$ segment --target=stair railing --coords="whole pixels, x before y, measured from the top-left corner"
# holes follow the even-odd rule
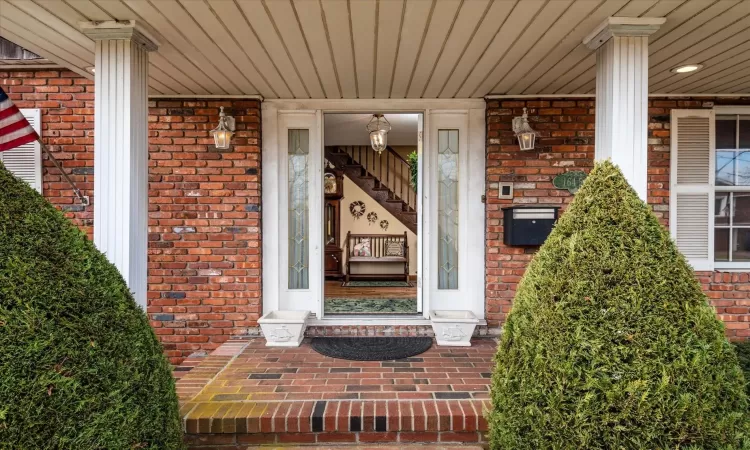
[[[416,193],[411,184],[411,166],[404,158],[389,146],[380,156],[369,146],[343,146],[339,149],[347,153],[351,159],[363,167],[365,175],[377,178],[382,186],[387,187],[397,199],[406,203],[411,210],[416,211]]]

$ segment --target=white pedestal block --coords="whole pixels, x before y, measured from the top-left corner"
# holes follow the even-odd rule
[[[266,346],[273,347],[295,347],[299,346],[304,338],[304,332],[305,332],[310,311],[282,310],[277,310],[269,313],[261,317],[258,321],[261,327],[263,334],[266,339]]]
[[[438,346],[471,346],[471,338],[478,322],[477,318],[473,312],[466,310],[434,310],[430,312],[430,319]]]

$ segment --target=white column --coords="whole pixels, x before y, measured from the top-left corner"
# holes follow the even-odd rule
[[[136,27],[134,21],[119,22],[84,22],[79,25],[84,33],[95,40],[95,119],[94,241],[96,245],[120,271],[139,304],[145,309],[147,300],[148,186],[148,85],[148,52],[156,50],[158,44]]]
[[[610,159],[618,165],[631,185],[643,200],[647,200],[647,147],[648,101],[648,36],[655,33],[666,18],[642,18],[610,17],[582,41],[589,48],[596,51],[596,97],[595,160]]]

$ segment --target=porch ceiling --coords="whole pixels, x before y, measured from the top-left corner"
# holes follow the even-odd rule
[[[667,21],[650,40],[650,91],[657,93],[750,93],[750,0],[253,0],[0,0],[0,35],[48,59],[92,78],[86,69],[94,64],[94,42],[79,31],[78,21],[136,20],[162,44],[151,57],[149,84],[153,94],[207,95],[256,94],[271,98],[466,98],[497,94],[592,94],[595,87],[595,54],[581,45],[581,40],[608,16],[636,16],[667,17]],[[684,63],[703,63],[704,69],[690,74],[673,74],[669,70]]]

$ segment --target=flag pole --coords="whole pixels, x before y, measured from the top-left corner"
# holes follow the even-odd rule
[[[60,164],[48,149],[47,147],[42,141],[41,137],[38,136],[36,141],[40,144],[41,148],[48,158],[60,172],[65,180],[72,188],[76,196],[84,207],[90,205],[89,197],[83,195],[70,178],[66,172],[65,172]]]

